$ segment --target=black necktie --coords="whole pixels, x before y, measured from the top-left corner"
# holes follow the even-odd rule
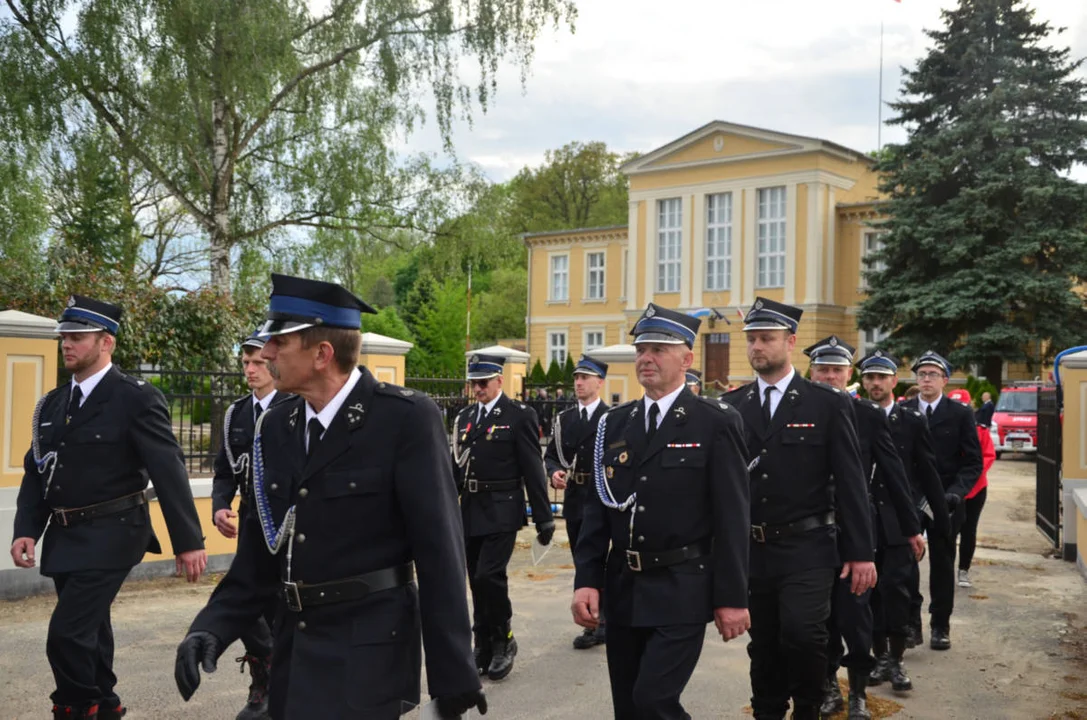
[[[589,418],[586,408],[582,407],[581,410],[581,418],[582,422],[588,424]]]
[[[658,422],[657,422],[660,412],[658,404],[654,402],[650,406],[648,412],[648,419],[647,440],[651,442],[657,429]]]
[[[771,409],[771,398],[772,392],[776,389],[775,386],[770,385],[765,388],[764,393],[764,401],[762,409],[764,423],[766,428],[769,428],[772,416]]]
[[[307,459],[314,455],[320,443],[321,437],[324,431],[324,427],[318,418],[314,417],[308,422],[308,434],[309,432],[308,444]]]
[[[481,404],[480,407],[479,417],[476,425],[482,426],[483,423],[488,414],[486,406]]]
[[[255,401],[254,404],[254,422],[258,421],[260,417],[264,410],[263,405]]]
[[[70,422],[73,415],[79,410],[81,401],[83,394],[80,386],[77,384],[72,387],[69,406],[67,412],[66,423]]]
[[[926,418],[930,419],[932,417],[933,411],[933,407],[931,404],[926,407]]]

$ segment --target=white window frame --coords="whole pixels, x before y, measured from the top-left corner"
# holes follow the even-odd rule
[[[594,248],[585,250],[584,260],[585,272],[585,300],[592,302],[601,302],[606,301],[606,275],[607,253],[605,248]],[[591,263],[593,256],[599,256],[601,260],[600,267],[594,268]],[[598,274],[599,284],[598,282],[599,294],[594,295],[594,278]]]
[[[583,327],[582,334],[582,353],[589,353],[601,347],[605,347],[606,339],[606,335],[605,328],[601,326]],[[596,334],[600,335],[600,343],[595,345],[590,345],[589,336]]]
[[[870,228],[864,228],[861,232],[860,244],[861,256],[860,272],[861,274],[859,288],[863,291],[867,291],[870,287],[868,278],[866,273],[870,272],[886,270],[886,263],[882,261],[873,267],[869,267],[864,261],[870,253],[876,251],[882,247],[883,243],[882,237],[886,234],[887,230],[881,230]],[[879,244],[875,249],[869,247],[869,242],[870,238],[874,240]]]
[[[546,331],[547,346],[546,365],[545,370],[550,367],[552,360],[556,361],[561,368],[564,365],[569,354],[569,334],[567,328],[550,328]],[[562,339],[561,346],[554,341],[559,335]],[[562,357],[555,357],[555,353],[560,353]]]
[[[683,198],[678,197],[657,200],[656,264],[657,268],[656,294],[679,293],[681,288],[682,258]]]
[[[862,330],[859,331],[859,342],[860,348],[858,353],[858,357],[862,357],[866,355],[871,351],[879,348],[881,342],[889,336],[890,332],[881,328],[876,329]]]
[[[705,196],[706,217],[705,236],[705,277],[704,290],[712,292],[727,291],[731,289],[732,260],[733,196],[731,192],[709,194]],[[720,246],[721,252],[716,252]]]
[[[621,296],[620,300],[626,300],[628,296],[628,282],[627,277],[629,265],[629,249],[624,248],[622,252],[622,263],[621,286]]]
[[[756,189],[756,280],[755,285],[757,289],[780,288],[785,287],[785,273],[787,238],[787,186],[776,186]]]
[[[569,253],[554,253],[549,255],[548,268],[548,300],[551,302],[569,302],[570,274],[570,266]],[[565,267],[557,271],[555,266],[556,261],[562,259],[565,263]],[[561,288],[556,288],[556,280],[560,275],[563,279],[563,283]],[[557,289],[562,289],[562,295],[556,292]]]

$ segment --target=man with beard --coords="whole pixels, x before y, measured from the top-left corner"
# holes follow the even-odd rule
[[[457,486],[461,493],[461,513],[473,610],[474,656],[478,672],[497,682],[510,674],[518,648],[511,626],[512,608],[509,597],[507,567],[513,552],[518,531],[527,524],[525,497],[527,491],[539,543],[549,545],[555,528],[541,454],[537,416],[532,409],[502,393],[504,357],[474,354],[469,360],[468,377],[477,401],[459,413],[454,429],[453,452]]]
[[[950,620],[953,610],[956,579],[955,559],[957,534],[965,518],[963,499],[972,488],[983,470],[983,461],[973,411],[944,397],[943,392],[952,371],[950,362],[929,349],[911,367],[916,374],[920,394],[905,403],[904,408],[922,413],[926,417],[932,438],[937,470],[943,485],[947,507],[951,515],[950,534],[943,535],[935,530],[934,520],[926,516],[923,521],[929,539],[931,648],[937,650],[951,649]],[[918,588],[911,607],[912,621],[919,637],[922,599]]]
[[[744,319],[748,358],[758,380],[724,395],[724,400],[738,407],[745,423],[751,486],[751,556],[750,573],[752,709],[756,720],[783,720],[792,697],[794,720],[816,720],[822,700],[827,663],[828,622],[835,578],[850,579],[850,592],[860,596],[876,584],[866,477],[862,467],[850,397],[841,390],[803,379],[790,361],[802,309],[758,297]]]
[[[564,491],[563,512],[572,555],[576,550],[586,502],[595,492],[593,484],[593,455],[597,423],[609,407],[600,400],[600,390],[606,377],[608,365],[587,355],[582,355],[574,369],[574,385],[577,404],[556,415],[553,435],[547,447],[545,462],[552,487]],[[605,624],[602,617],[597,628],[587,628],[573,640],[574,649],[588,649],[606,642]]]
[[[244,526],[252,507],[250,488],[252,479],[251,452],[256,422],[264,411],[290,397],[276,391],[275,382],[261,353],[265,341],[257,330],[241,342],[243,372],[247,383],[252,392],[231,404],[226,411],[224,418],[223,442],[216,457],[212,494],[213,521],[220,534],[229,539],[237,538],[239,528]],[[268,602],[263,614],[241,638],[246,653],[237,661],[248,666],[252,680],[246,705],[235,720],[262,720],[267,717],[267,696],[272,647],[271,627],[275,613],[275,602]],[[237,513],[230,508],[236,493],[240,496]]]
[[[486,713],[486,701],[470,659],[470,633],[463,578],[464,558],[453,477],[446,452],[446,434],[438,408],[425,395],[375,379],[367,369],[358,367],[361,313],[375,311],[339,284],[273,274],[268,318],[260,333],[267,340],[261,354],[269,363],[279,391],[298,394],[266,410],[256,425],[253,452],[253,513],[249,513],[232,566],[178,648],[174,677],[183,699],[188,700],[200,684],[200,668],[212,672],[223,649],[252,627],[273,595],[279,594],[269,689],[269,715],[275,720],[307,718],[392,720],[418,706],[422,654],[425,647],[429,691],[442,718],[458,718],[471,707]]]
[[[123,310],[114,305],[73,294],[57,325],[65,367],[73,378],[44,396],[34,411],[33,445],[24,458],[24,475],[18,496],[11,556],[17,567],[34,568],[36,541],[45,532],[41,574],[53,579],[58,598],[49,625],[45,651],[55,678],[53,717],[62,720],[115,720],[127,713],[114,689],[118,680],[113,671],[114,638],[110,617],[111,605],[126,577],[147,552],[163,552],[153,531],[145,492],[149,475],[169,531],[178,571],[195,583],[207,565],[202,534],[181,451],[172,429],[164,395],[151,384],[122,373],[111,361]]]
[[[706,624],[713,620],[724,642],[741,636],[749,627],[747,579],[749,500],[740,415],[726,403],[697,397],[685,386],[685,372],[691,365],[700,320],[650,303],[631,332],[637,351],[635,369],[646,396],[610,410],[599,422],[594,452],[595,496],[588,501],[575,555],[575,591],[571,609],[577,625],[592,629],[600,623],[602,594],[605,600],[608,629],[606,651],[615,720],[690,720],[680,701],[703,647]]]

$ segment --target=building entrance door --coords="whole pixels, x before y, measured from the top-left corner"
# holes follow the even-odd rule
[[[705,391],[711,388],[722,390],[728,385],[729,365],[730,333],[711,333],[704,336],[703,381],[703,390]]]

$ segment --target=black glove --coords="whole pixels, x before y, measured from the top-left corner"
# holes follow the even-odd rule
[[[464,712],[473,708],[478,708],[480,715],[486,715],[488,706],[485,695],[482,689],[459,695],[439,697],[435,699],[438,709],[439,716],[444,719],[458,720]]]
[[[946,493],[945,496],[946,503],[948,507],[949,512],[954,513],[961,501],[961,498],[957,495],[953,493]]]
[[[550,521],[536,526],[537,530],[537,540],[543,545],[549,545],[553,537],[555,529],[555,525],[554,521]]]
[[[200,683],[200,666],[207,673],[213,673],[217,668],[217,660],[224,649],[220,640],[211,633],[203,631],[195,631],[189,633],[178,647],[175,665],[175,681],[182,698],[187,701],[193,696]]]

